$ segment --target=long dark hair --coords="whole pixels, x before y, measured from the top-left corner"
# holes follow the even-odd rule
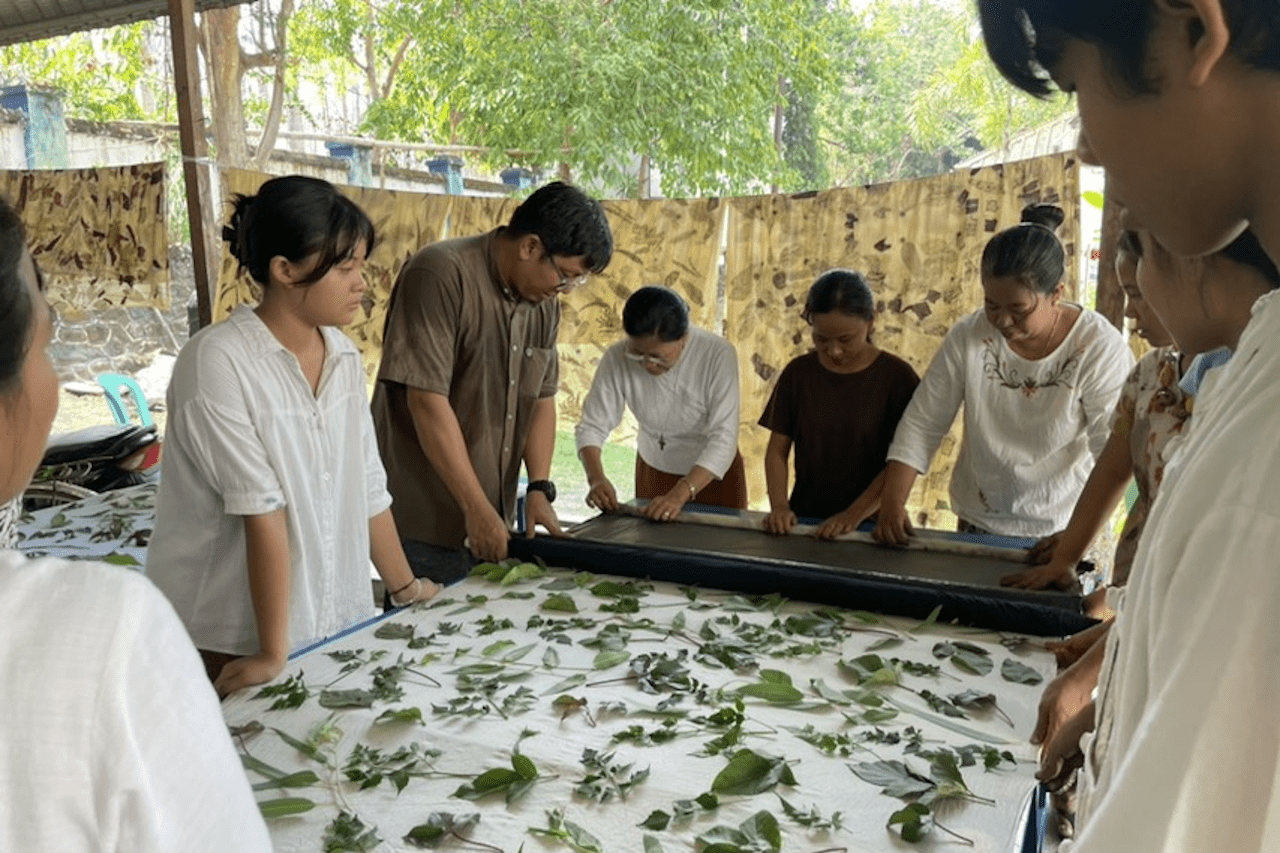
[[[10,399],[19,389],[24,364],[34,336],[35,307],[21,273],[21,265],[26,252],[25,229],[16,209],[6,200],[0,198],[0,397]]]
[[[269,263],[277,255],[296,263],[318,254],[317,266],[298,284],[312,284],[324,277],[331,268],[349,258],[362,241],[372,253],[376,238],[373,224],[365,212],[328,182],[320,179],[295,175],[271,179],[262,184],[255,196],[236,194],[232,200],[233,209],[228,225],[223,228],[223,237],[242,270],[247,270],[252,278],[265,288],[269,282]]]

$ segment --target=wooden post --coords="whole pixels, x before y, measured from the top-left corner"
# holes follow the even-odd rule
[[[1111,201],[1108,180],[1104,187],[1104,204],[1099,245],[1100,249],[1097,279],[1096,310],[1109,320],[1115,326],[1123,332],[1125,323],[1124,315],[1126,299],[1115,270],[1115,260],[1117,252],[1117,244],[1120,233],[1120,206]]]
[[[191,237],[192,257],[200,327],[205,327],[212,322],[213,287],[217,277],[211,274],[211,259],[215,257],[206,229],[205,211],[212,209],[207,145],[205,135],[195,30],[195,13],[194,0],[168,0],[178,122]]]

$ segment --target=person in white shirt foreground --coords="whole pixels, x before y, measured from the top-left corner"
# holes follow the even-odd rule
[[[1251,311],[1263,296],[1280,285],[1280,275],[1250,231],[1245,232],[1223,251],[1204,258],[1175,258],[1147,232],[1141,232],[1142,254],[1138,269],[1138,282],[1149,303],[1165,319],[1176,343],[1182,348],[1209,351],[1223,345],[1234,348],[1251,319]],[[1097,735],[1081,749],[1081,734],[1094,728],[1097,708],[1089,698],[1096,683],[1105,690],[1115,683],[1114,668],[1103,661],[1108,641],[1101,635],[1078,661],[1047,686],[1042,699],[1036,735],[1045,742],[1040,775],[1054,788],[1064,783],[1075,766],[1086,763],[1080,794],[1087,798],[1090,780],[1096,778],[1104,764],[1114,724],[1115,705],[1106,705],[1097,725]],[[1195,413],[1184,430],[1189,444],[1197,433],[1204,403],[1214,398],[1196,399]],[[1228,370],[1224,365],[1208,375],[1206,385],[1209,389]],[[1193,301],[1170,301],[1170,294],[1198,293]],[[1114,591],[1109,597],[1114,608],[1121,608],[1125,597]],[[1176,442],[1168,449],[1174,454],[1167,464],[1178,461],[1182,446]],[[1171,469],[1160,490],[1172,488],[1177,476]],[[1131,583],[1138,580],[1135,566]],[[1082,816],[1087,814],[1087,804],[1081,808]],[[1140,549],[1148,536],[1144,531]],[[1083,636],[1074,645],[1084,645]]]
[[[914,530],[904,504],[917,477],[926,470],[963,403],[965,428],[950,485],[951,507],[962,531],[1038,538],[1062,529],[1109,433],[1109,417],[1134,361],[1121,334],[1096,312],[1062,301],[1065,250],[1053,230],[1063,220],[1063,210],[1052,205],[1033,205],[1023,211],[1023,223],[996,234],[984,249],[981,265],[985,307],[958,321],[947,334],[900,421],[889,451],[875,537],[888,544],[905,544]]]
[[[397,607],[430,598],[440,589],[430,580],[413,578],[392,518],[385,474],[376,446],[361,359],[354,345],[336,328],[354,320],[367,288],[360,269],[376,240],[372,224],[363,211],[323,180],[293,175],[266,181],[255,196],[237,196],[226,237],[233,255],[263,289],[258,307],[238,306],[227,320],[202,330],[184,346],[176,362],[168,396],[169,418],[155,529],[148,549],[148,574],[168,596],[187,628],[220,695],[270,680],[281,672],[288,654],[375,614],[368,565],[371,558]]]
[[[48,558],[30,559],[15,551],[0,551],[0,789],[0,849],[8,851],[56,851],[60,853],[267,853],[272,846],[220,713],[217,697],[203,673],[198,656],[167,600],[140,573],[113,565]],[[16,211],[0,200],[0,419],[9,449],[0,454],[0,502],[21,496],[41,458],[58,405],[58,381],[47,351],[52,332],[51,316]]]
[[[576,445],[589,482],[588,505],[611,513],[618,509],[617,492],[602,470],[601,447],[629,406],[639,425],[636,465],[636,497],[651,499],[643,513],[654,520],[670,520],[690,501],[739,509],[748,506],[743,461],[736,447],[740,404],[736,350],[722,337],[689,325],[687,305],[679,295],[666,287],[646,286],[633,293],[625,303],[622,320],[627,338],[610,347],[601,358],[576,429]]]
[[[1280,731],[1280,682],[1273,676],[1280,653],[1280,489],[1280,299],[1272,292],[1255,300],[1230,362],[1212,373],[1201,387],[1188,433],[1169,461],[1108,640],[1097,700],[1099,725],[1092,751],[1102,752],[1080,799],[1080,830],[1072,853],[1183,851],[1271,852],[1280,849]],[[1079,159],[1108,169],[1109,200],[1124,209],[1123,227],[1148,230],[1172,254],[1199,258],[1227,244],[1248,225],[1273,262],[1280,258],[1280,110],[1280,20],[1274,0],[1129,0],[1084,4],[1059,0],[979,0],[985,42],[998,67],[1016,86],[1043,96],[1056,89],[1076,93],[1081,116]],[[1191,329],[1228,319],[1218,279],[1193,275],[1150,290],[1139,273],[1143,292],[1180,345],[1182,327]]]

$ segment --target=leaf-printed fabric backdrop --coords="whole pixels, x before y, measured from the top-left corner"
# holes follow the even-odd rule
[[[793,358],[812,349],[808,327],[800,317],[807,291],[818,274],[835,267],[851,268],[865,274],[877,300],[878,316],[873,335],[876,345],[905,359],[922,375],[952,323],[982,305],[980,261],[983,248],[993,233],[1019,223],[1024,205],[1042,201],[1063,206],[1067,218],[1059,230],[1070,264],[1065,276],[1069,294],[1075,293],[1078,232],[1078,166],[1073,155],[1055,155],[999,166],[891,184],[835,190],[804,196],[766,196],[731,200],[725,267],[725,336],[738,348],[743,404],[740,440],[747,467],[752,497],[764,499],[763,456],[769,432],[755,425],[781,369]],[[920,479],[912,500],[919,521],[938,527],[950,520],[938,513],[949,505],[947,490],[960,432],[958,426],[945,440],[928,475]]]
[[[148,163],[129,166],[90,169],[22,171],[0,171],[0,195],[15,205],[26,227],[28,243],[46,278],[49,301],[61,316],[79,317],[90,311],[124,307],[168,308],[170,300],[165,175],[164,163]]]
[[[606,201],[616,251],[610,267],[586,286],[562,298],[561,377],[558,410],[562,429],[576,424],[602,350],[622,337],[621,310],[627,296],[643,284],[664,284],[677,290],[690,304],[692,323],[723,334],[738,350],[742,384],[741,442],[754,506],[764,506],[763,453],[768,433],[755,425],[778,373],[789,359],[810,349],[807,326],[799,318],[805,292],[815,276],[830,267],[849,266],[867,274],[881,306],[875,341],[923,371],[953,321],[982,305],[978,261],[990,235],[1019,221],[1023,205],[1038,201],[1060,203],[1068,216],[1059,232],[1073,261],[1065,279],[1074,293],[1078,211],[1078,168],[1073,155],[1053,156],[901,183],[792,196]],[[379,244],[365,268],[370,285],[362,315],[346,330],[360,346],[370,378],[376,373],[387,296],[400,266],[418,247],[438,239],[480,233],[507,222],[518,199],[435,195],[346,187],[341,189],[368,211],[379,233]],[[928,476],[921,479],[911,505],[934,526],[946,522],[947,489],[958,433],[952,431]],[[235,304],[256,299],[247,276],[239,275],[224,245],[214,317],[224,318]],[[268,175],[232,169],[222,174],[225,192],[253,193]]]

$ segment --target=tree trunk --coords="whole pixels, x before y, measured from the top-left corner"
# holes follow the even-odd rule
[[[252,168],[263,171],[275,148],[282,116],[286,82],[285,77],[288,61],[287,36],[288,26],[294,7],[294,0],[283,0],[275,22],[274,49],[266,58],[269,63],[273,65],[273,86],[271,100],[261,136],[252,161]]]
[[[1100,240],[1100,252],[1097,277],[1096,310],[1123,332],[1125,322],[1124,315],[1126,299],[1115,270],[1116,249],[1120,233],[1120,207],[1111,200],[1108,180],[1104,187],[1104,201]]]
[[[211,109],[216,150],[216,161],[220,167],[244,167],[250,164],[249,150],[246,138],[243,100],[241,81],[243,75],[242,56],[239,38],[240,6],[203,11],[201,25],[211,90]]]

